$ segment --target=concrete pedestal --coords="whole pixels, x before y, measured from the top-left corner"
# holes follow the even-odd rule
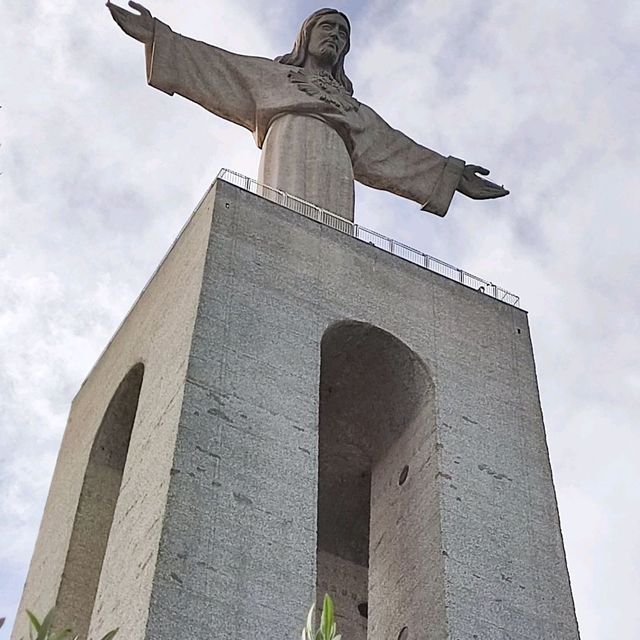
[[[339,627],[345,640],[542,640],[576,640],[578,635],[547,451],[526,313],[219,180],[212,188],[87,379],[73,403],[21,606],[41,613],[58,603],[58,617],[94,639],[116,626],[125,640],[298,638],[309,604],[327,590],[336,600]],[[26,635],[21,612],[12,639]]]

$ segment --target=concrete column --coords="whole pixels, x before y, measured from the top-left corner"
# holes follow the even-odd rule
[[[505,638],[577,640],[578,635],[546,445],[526,313],[226,183],[217,182],[109,346],[75,399],[22,604],[42,612],[56,599],[89,453],[100,421],[119,382],[133,364],[143,362],[145,376],[91,622],[92,637],[119,625],[126,640],[298,638],[310,602],[327,590],[336,598],[338,622],[346,640],[501,640]]]

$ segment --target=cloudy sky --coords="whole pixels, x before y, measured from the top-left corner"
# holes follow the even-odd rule
[[[640,265],[638,208],[640,69],[640,2],[619,0],[614,5],[594,0],[477,0],[343,1],[334,5],[352,17],[353,33],[347,68],[359,99],[373,106],[390,123],[431,148],[490,167],[496,180],[512,190],[510,198],[478,204],[457,196],[445,220],[422,212],[412,203],[364,188],[357,191],[356,221],[519,293],[530,315],[546,424],[582,640],[640,638],[640,463],[639,281]],[[0,9],[0,495],[0,616],[14,617],[72,396],[189,214],[222,166],[255,177],[259,157],[250,134],[177,97],[171,98],[145,85],[142,46],[120,33],[100,0],[1,0]],[[148,7],[175,30],[239,52],[272,57],[289,50],[300,20],[320,5],[309,1],[207,0],[148,0]]]

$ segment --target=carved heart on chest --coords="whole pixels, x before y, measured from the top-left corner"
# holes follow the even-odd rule
[[[301,69],[296,71],[290,71],[287,78],[301,91],[312,97],[316,98],[333,106],[338,110],[343,112],[358,111],[360,104],[356,99],[349,95],[336,79],[328,73],[310,74]]]

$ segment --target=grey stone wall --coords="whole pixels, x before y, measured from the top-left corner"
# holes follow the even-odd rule
[[[145,364],[145,372],[119,500],[116,509],[97,598],[97,608],[91,638],[116,627],[121,627],[120,637],[131,640],[144,638],[149,601],[162,522],[193,327],[201,284],[214,193],[212,192],[193,217],[92,370],[73,401],[20,606],[11,638],[17,640],[28,637],[25,608],[44,615],[55,603],[68,552],[76,510],[92,444],[106,409],[124,376],[138,362]]]
[[[344,640],[376,640],[395,639],[406,625],[409,640],[501,640],[508,638],[575,640],[578,636],[546,446],[526,313],[220,181],[182,237],[183,248],[170,256],[84,386],[74,404],[25,595],[46,609],[46,596],[55,590],[69,533],[54,532],[54,517],[73,513],[94,427],[126,368],[142,358],[147,370],[92,625],[93,634],[121,624],[127,640],[296,638],[317,589],[331,588],[338,604],[338,620],[351,635]],[[350,459],[371,477],[369,553],[331,543],[331,530],[362,539],[363,490],[351,473]],[[357,517],[318,507],[318,473],[328,493],[359,510]],[[321,390],[321,377],[348,390],[334,405]],[[362,327],[363,333],[345,331],[328,351],[322,346],[335,327]],[[368,581],[369,621],[356,612]],[[390,334],[400,347],[385,351],[385,343],[366,337]],[[338,435],[340,446],[325,446],[317,430]],[[54,566],[45,567],[43,560],[51,550]],[[407,465],[406,481],[398,480]]]
[[[220,184],[193,343],[150,620],[149,638],[168,638],[179,628],[187,628],[189,637],[202,637],[214,622],[221,638],[296,637],[315,587],[318,396],[322,338],[329,326],[345,320],[371,323],[396,337],[424,362],[434,385],[433,397],[418,425],[378,463],[379,491],[374,487],[372,528],[387,528],[388,562],[380,550],[371,553],[369,631],[371,639],[395,637],[404,625],[419,640],[521,637],[575,639],[577,631],[549,468],[526,313],[369,246],[224,183]],[[335,557],[333,577],[347,571],[345,587],[336,593],[345,626],[356,629],[357,569],[345,570],[345,558]],[[403,493],[385,493],[405,462],[412,470]],[[319,582],[333,584],[330,570]]]

